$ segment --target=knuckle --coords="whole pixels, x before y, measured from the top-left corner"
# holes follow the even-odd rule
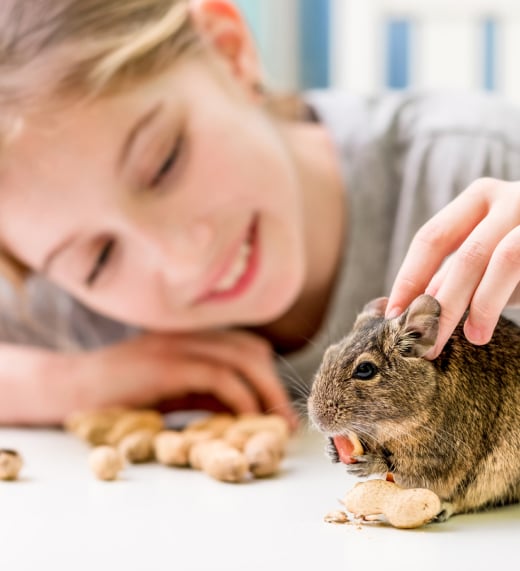
[[[472,323],[478,324],[487,323],[496,320],[496,313],[494,307],[489,303],[484,300],[480,300],[477,302],[472,303],[470,311]]]
[[[500,187],[501,183],[499,180],[491,177],[481,177],[476,179],[467,187],[466,192],[482,196],[487,196],[490,192],[492,193],[496,191],[496,189]]]
[[[231,376],[231,372],[228,368],[221,365],[215,364],[208,364],[206,370],[206,376],[205,380],[211,379],[210,383],[212,384],[223,385],[228,383]]]
[[[462,312],[458,310],[447,305],[443,305],[441,312],[441,325],[442,330],[451,332],[457,324],[458,324],[462,317]]]
[[[243,342],[239,348],[239,349],[243,350],[247,350],[249,354],[263,359],[271,357],[272,352],[272,348],[270,343],[264,338],[252,333],[248,332],[243,332]]]
[[[414,241],[430,250],[436,249],[445,244],[449,234],[449,230],[445,225],[438,217],[434,217],[424,224],[415,234]]]
[[[413,279],[412,277],[406,276],[401,276],[399,279],[399,287],[401,295],[403,294],[407,295],[408,294],[414,294],[418,291],[421,291],[422,287],[418,280]]]
[[[255,343],[254,351],[260,358],[265,359],[270,359],[272,355],[272,348],[270,343],[266,339],[260,338],[256,344]]]
[[[501,266],[506,267],[516,267],[520,265],[520,244],[518,240],[510,239],[506,238],[500,243],[495,252],[496,262]]]
[[[465,266],[473,267],[476,266],[481,266],[486,264],[488,257],[488,253],[484,244],[479,241],[470,239],[462,244],[457,254],[458,261]]]
[[[188,365],[184,372],[184,382],[188,388],[197,391],[201,391],[218,386],[223,382],[224,374],[223,369],[220,365],[213,363],[201,361],[197,361]]]
[[[498,256],[504,266],[520,266],[520,248],[516,247],[507,246],[500,250]]]
[[[169,346],[174,344],[168,343],[166,339],[162,336],[158,335],[150,335],[142,338],[142,347],[146,350],[153,355],[160,356],[168,350]]]

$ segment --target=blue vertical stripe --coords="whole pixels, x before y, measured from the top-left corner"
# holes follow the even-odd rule
[[[299,0],[300,28],[299,40],[300,62],[300,83],[303,88],[318,88],[327,87],[330,82],[330,0]]]
[[[386,25],[386,78],[385,76],[386,87],[393,89],[403,89],[409,86],[410,80],[410,43],[411,25],[409,21],[401,19],[390,19]]]
[[[497,25],[495,20],[491,19],[487,19],[483,21],[483,88],[487,90],[493,90],[497,88],[496,67],[496,31]]]

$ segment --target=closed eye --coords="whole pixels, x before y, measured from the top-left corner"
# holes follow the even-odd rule
[[[176,142],[172,150],[166,159],[161,165],[154,176],[150,183],[150,188],[155,188],[160,185],[162,181],[171,170],[174,166],[179,156],[182,149],[183,143],[183,137],[179,137]]]
[[[114,240],[109,240],[102,248],[97,258],[91,271],[87,277],[85,281],[86,285],[90,287],[94,284],[97,279],[109,260],[112,253],[115,242]]]

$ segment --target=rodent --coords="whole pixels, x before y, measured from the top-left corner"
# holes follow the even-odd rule
[[[441,310],[438,300],[426,294],[418,297],[400,317],[384,319],[387,298],[378,298],[368,303],[358,316],[350,334],[327,349],[312,384],[308,405],[309,417],[316,427],[331,439],[354,433],[361,441],[365,453],[354,457],[346,470],[357,476],[392,473],[396,483],[404,488],[423,487],[433,491],[441,498],[442,508],[436,519],[442,521],[454,514],[515,502],[520,499],[520,327],[502,316],[498,322],[492,340],[484,346],[473,345],[464,337],[461,321],[437,358],[430,361],[423,357],[436,341]],[[332,444],[330,454],[338,462],[337,452]]]

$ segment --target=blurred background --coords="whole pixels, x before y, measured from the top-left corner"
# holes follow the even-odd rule
[[[264,64],[267,82],[271,87],[288,90],[327,87],[340,88],[362,93],[372,93],[385,89],[430,88],[454,88],[496,91],[520,104],[520,0],[235,0],[251,27]]]

